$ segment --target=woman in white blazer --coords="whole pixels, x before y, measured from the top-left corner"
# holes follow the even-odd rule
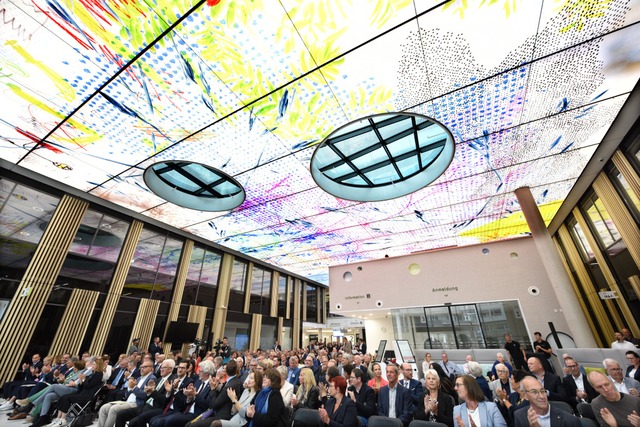
[[[496,404],[492,402],[485,401],[485,397],[480,387],[474,378],[468,375],[458,375],[455,381],[455,388],[458,393],[459,399],[463,403],[454,407],[454,421],[458,427],[506,427],[507,425]]]

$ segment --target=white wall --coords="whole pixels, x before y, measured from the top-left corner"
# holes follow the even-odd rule
[[[365,320],[365,328],[366,336],[367,352],[373,355],[377,349],[378,345],[381,340],[387,340],[390,350],[391,348],[391,342],[394,337],[392,319],[391,315],[389,315],[384,317]]]
[[[381,310],[375,303],[380,302],[385,312],[393,308],[432,306],[503,300],[519,300],[530,335],[537,329],[545,335],[549,330],[548,322],[553,322],[556,329],[570,335],[567,323],[531,237],[517,239],[443,250],[334,267],[330,268],[330,306],[332,312],[339,314],[349,311],[358,311],[366,315],[373,310]],[[377,342],[375,329],[371,334],[367,326],[367,341],[372,344]],[[421,271],[416,275],[410,274],[410,264],[417,264]],[[528,291],[533,285],[540,291],[532,296]],[[351,272],[351,281],[346,281],[343,275]],[[489,249],[485,255],[482,249]],[[336,309],[341,304],[341,310]]]

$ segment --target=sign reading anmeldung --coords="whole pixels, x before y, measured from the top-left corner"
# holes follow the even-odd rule
[[[358,328],[364,328],[365,324],[364,320],[360,319],[348,318],[328,318],[326,322],[326,328],[335,329]]]

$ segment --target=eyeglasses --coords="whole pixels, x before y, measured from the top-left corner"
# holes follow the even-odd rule
[[[140,367],[147,368],[153,368],[153,366],[151,365],[143,365]]]
[[[534,396],[542,395],[546,395],[547,391],[547,390],[543,388],[544,389],[536,389],[526,390],[527,393],[529,393]]]
[[[608,370],[615,371],[622,371],[622,369],[620,368],[611,368]]]
[[[465,385],[462,383],[455,383],[454,387],[462,387]]]
[[[565,365],[565,367],[570,369],[575,368],[579,365]]]
[[[504,373],[508,372],[508,370],[496,370],[497,373]]]

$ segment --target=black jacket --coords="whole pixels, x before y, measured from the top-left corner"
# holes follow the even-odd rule
[[[449,395],[439,390],[437,397],[437,413],[435,416],[435,421],[441,423],[445,424],[450,427],[454,427],[453,418],[453,409],[455,405],[454,399]],[[429,390],[427,389],[422,394],[417,404],[416,410],[414,414],[414,419],[419,420],[429,421],[429,417],[425,411],[424,398],[429,395]]]
[[[360,389],[360,392],[356,392],[353,386],[349,387],[348,390],[354,392],[356,409],[357,409],[357,415],[363,417],[367,419],[371,416],[376,414],[377,397],[374,390],[365,383],[363,383]]]

